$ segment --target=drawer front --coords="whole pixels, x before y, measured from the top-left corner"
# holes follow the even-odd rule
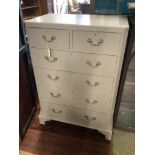
[[[50,59],[49,57],[48,50],[46,49],[39,49],[31,48],[31,55],[34,66],[60,70],[69,71],[75,72],[88,74],[95,75],[103,76],[114,77],[115,72],[116,68],[117,58],[116,56],[107,56],[92,54],[85,54],[72,52],[68,52],[52,50],[52,53]]]
[[[110,98],[109,96],[101,93],[94,93],[91,91],[82,92],[80,91],[74,90],[70,90],[54,88],[50,88],[39,86],[39,90],[38,91],[39,95],[39,99],[43,101],[64,105],[66,105],[78,108],[87,109],[93,111],[104,113],[108,113],[109,112]]]
[[[90,53],[104,53],[108,54],[119,55],[120,53],[121,38],[121,34],[117,33],[111,33],[99,32],[95,32],[77,31],[73,31],[73,49],[83,51]]]
[[[111,78],[102,77],[87,75],[75,73],[65,72],[53,70],[50,70],[37,68],[35,69],[37,76],[36,76],[38,84],[39,85],[46,86],[51,88],[55,87],[56,88],[71,89],[71,90],[73,89],[85,91],[85,92],[89,90],[102,93],[111,94],[113,86],[113,79]]]
[[[62,49],[63,48],[68,49],[69,47],[69,31],[65,30],[48,29],[41,29],[33,28],[29,28],[27,34],[28,32],[28,36],[30,47],[36,47],[40,48],[41,47],[58,48]]]
[[[102,114],[90,111],[80,110],[75,108],[71,108],[66,106],[57,105],[55,104],[51,104],[49,110],[49,117],[54,120],[56,120],[64,122],[71,123],[84,126],[86,127],[99,128],[106,128],[107,122],[107,116],[106,114]]]

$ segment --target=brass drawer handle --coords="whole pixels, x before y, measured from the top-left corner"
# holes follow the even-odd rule
[[[60,94],[54,95],[51,91],[50,94],[50,95],[55,98],[58,98],[62,95]]]
[[[55,76],[55,78],[51,78],[53,77],[49,74],[47,76],[50,80],[57,81],[59,78],[59,76]]]
[[[101,62],[96,62],[96,64],[94,66],[89,59],[88,61],[87,59],[86,64],[88,64],[90,67],[95,68],[96,68],[101,65]]]
[[[52,42],[57,39],[56,38],[56,37],[52,35],[50,39],[51,40],[47,40],[46,36],[44,35],[42,35],[42,39],[44,39],[46,43],[47,42]]]
[[[91,38],[88,38],[87,41],[90,45],[94,46],[98,46],[103,43],[103,39],[99,39],[97,43],[96,44],[94,43],[93,42]]]
[[[87,97],[85,100],[88,104],[97,104],[98,102],[99,101],[95,100],[92,102],[91,103]]]
[[[91,83],[88,79],[86,82],[90,87],[95,87],[99,85],[99,82],[95,82],[94,85],[92,84]]]
[[[57,111],[56,110],[52,108],[53,109],[51,109],[53,113],[62,113],[62,111],[61,110]]]
[[[95,121],[96,119],[96,117],[94,117],[90,118],[89,116],[85,115],[84,116],[87,121]]]
[[[51,63],[53,63],[57,61],[59,59],[57,57],[53,57],[53,59],[52,59],[47,56],[43,57],[46,58],[44,59]]]

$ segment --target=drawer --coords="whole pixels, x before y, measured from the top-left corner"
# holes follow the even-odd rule
[[[37,67],[40,67],[52,69],[67,71],[82,73],[88,74],[101,76],[114,77],[116,68],[117,61],[117,57],[115,56],[108,56],[92,54],[79,53],[73,52],[66,52],[62,51],[52,50],[52,54],[51,57],[49,57],[47,49],[41,49],[31,48],[31,54],[33,65]]]
[[[55,104],[51,104],[49,110],[49,118],[60,121],[74,124],[79,125],[85,126],[86,127],[102,129],[100,128],[106,128],[107,122],[107,116],[106,114],[102,114],[90,111],[80,110],[75,108],[71,108],[66,106],[57,105]]]
[[[71,89],[81,90],[85,92],[89,90],[102,93],[111,94],[113,87],[113,80],[114,79],[110,78],[95,76],[87,75],[75,73],[65,72],[53,70],[50,70],[37,68],[35,70],[37,76],[36,77],[38,85],[46,86],[51,88],[53,87],[58,88],[62,88],[67,90],[69,89],[73,90]]]
[[[30,45],[30,47],[36,47],[40,48],[41,47],[58,48],[63,49],[63,48],[68,49],[69,47],[69,31],[65,30],[49,29],[43,29],[33,28],[29,28],[27,31],[29,43]]]
[[[121,44],[121,34],[117,33],[111,33],[101,32],[97,32],[79,31],[73,31],[73,49],[83,51],[90,53],[100,53],[104,54],[104,53],[112,55],[118,55],[120,54]]]
[[[38,92],[39,94],[39,99],[42,101],[64,105],[66,105],[78,108],[87,109],[89,110],[98,112],[103,113],[109,113],[110,97],[107,95],[100,93],[95,93],[91,91],[85,91],[87,92],[75,90],[70,90],[54,88],[51,88],[39,86]]]

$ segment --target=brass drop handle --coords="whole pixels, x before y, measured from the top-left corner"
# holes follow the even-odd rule
[[[50,80],[57,81],[59,78],[59,76],[55,76],[55,78],[51,78],[53,77],[49,74],[47,76]]]
[[[61,110],[57,111],[56,110],[52,108],[53,109],[51,109],[53,113],[62,113],[62,111]]]
[[[87,41],[90,45],[94,46],[98,46],[103,43],[103,39],[99,39],[97,43],[93,43],[92,39],[90,38],[88,38]]]
[[[58,98],[62,95],[60,94],[54,95],[54,93],[50,92],[50,95],[55,98]]]
[[[57,61],[59,59],[57,57],[53,57],[52,60],[50,57],[46,56],[44,56],[45,60],[46,60],[51,63],[53,63]]]
[[[88,104],[97,104],[98,102],[99,101],[95,100],[92,102],[91,103],[87,97],[85,100]]]
[[[42,35],[42,39],[43,39],[47,42],[52,42],[57,39],[56,38],[56,37],[52,35],[50,39],[51,40],[47,40],[46,35]]]
[[[96,68],[101,65],[101,62],[96,62],[96,64],[94,66],[89,59],[88,61],[87,59],[86,64],[88,64],[90,67],[95,68]]]
[[[96,119],[96,117],[94,117],[90,118],[89,116],[85,115],[84,116],[87,121],[95,121]]]
[[[90,87],[95,87],[99,85],[99,82],[95,82],[94,85],[92,84],[91,83],[88,79],[86,82]]]

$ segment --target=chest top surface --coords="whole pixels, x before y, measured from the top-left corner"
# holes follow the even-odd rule
[[[128,30],[128,21],[126,16],[118,15],[84,15],[66,14],[54,14],[51,13],[41,16],[28,20],[25,21],[27,27],[41,27],[44,25],[53,25],[58,26],[56,25],[69,26],[86,26],[99,27],[122,28],[122,29],[127,28]]]

